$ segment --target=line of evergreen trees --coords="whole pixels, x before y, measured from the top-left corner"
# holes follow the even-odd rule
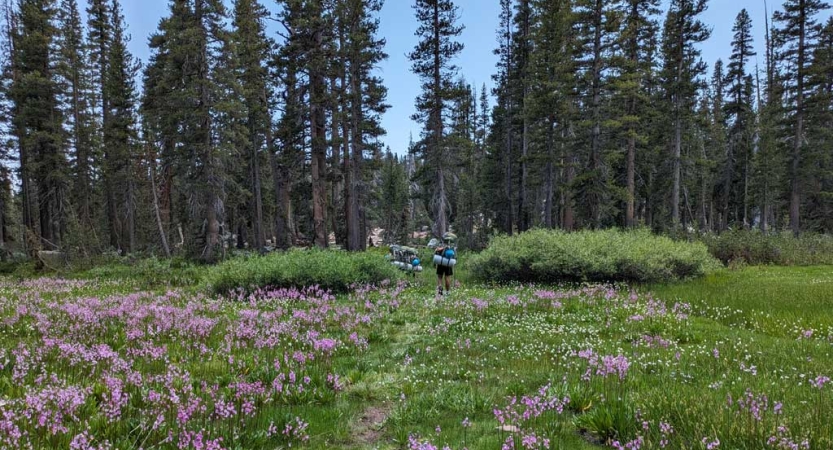
[[[3,157],[2,240],[4,257],[15,248],[33,255],[44,249],[84,256],[114,250],[124,253],[147,251],[168,255],[176,253],[210,262],[222,257],[230,246],[263,250],[305,244],[328,245],[331,236],[353,251],[367,248],[369,226],[386,220],[402,239],[406,231],[400,223],[410,201],[402,161],[380,147],[380,119],[386,108],[386,90],[375,69],[385,57],[384,40],[378,37],[380,0],[278,0],[279,36],[267,33],[268,10],[256,0],[235,0],[230,9],[222,0],[170,0],[169,10],[148,42],[152,55],[143,69],[127,49],[128,35],[119,0],[87,0],[85,24],[77,0],[13,0],[4,2],[2,110]]]
[[[416,226],[431,223],[435,236],[453,229],[469,247],[482,247],[493,232],[514,233],[537,227],[568,229],[647,226],[663,231],[759,228],[763,230],[832,231],[833,213],[833,21],[819,22],[829,6],[821,0],[789,0],[766,21],[767,48],[753,48],[752,20],[745,10],[737,16],[728,64],[718,61],[710,70],[698,51],[711,29],[700,20],[707,0],[672,0],[663,22],[659,0],[502,0],[494,91],[472,89],[460,76],[454,61],[461,51],[462,18],[452,0],[414,0],[419,42],[408,56],[423,88],[413,117],[424,129],[403,159],[383,150],[381,141],[387,91],[377,69],[387,56],[378,23],[383,0],[276,0],[278,13],[272,16],[258,0],[233,0],[230,8],[221,0],[170,0],[168,12],[149,41],[152,56],[143,68],[129,52],[127,26],[117,0],[4,0],[0,96],[0,240],[5,258],[13,249],[33,255],[44,249],[85,256],[108,251],[180,254],[210,262],[222,258],[231,246],[261,250],[307,244],[326,247],[332,239],[349,250],[365,250],[370,228],[381,226],[388,241],[407,239]],[[760,50],[766,67],[750,65]],[[270,34],[266,21],[277,20],[279,31]]]
[[[436,133],[428,120],[422,145],[433,155],[453,154],[451,171],[436,175],[451,184],[451,207],[440,210],[442,193],[426,195],[439,232],[447,218],[470,245],[483,246],[485,234],[497,231],[510,234],[536,227],[574,229],[645,226],[671,234],[682,231],[720,232],[730,229],[748,229],[829,232],[833,229],[833,115],[833,18],[829,18],[829,5],[821,0],[786,0],[781,10],[763,18],[767,38],[760,67],[751,63],[759,51],[753,47],[753,21],[745,9],[737,15],[728,63],[717,61],[712,68],[701,58],[700,46],[710,38],[711,28],[700,20],[708,0],[671,0],[663,20],[660,0],[501,0],[494,96],[498,103],[489,111],[483,94],[478,109],[476,92],[465,85],[463,97],[451,106],[442,144],[431,145]],[[423,185],[442,186],[441,180],[424,180]],[[454,49],[451,39],[444,49]]]

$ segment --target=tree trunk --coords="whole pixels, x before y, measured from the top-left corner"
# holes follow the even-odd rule
[[[361,168],[364,152],[364,134],[362,124],[363,118],[361,56],[360,50],[354,47],[358,44],[353,43],[351,48],[349,65],[350,103],[350,136],[351,148],[349,153],[345,151],[344,158],[345,192],[345,200],[347,232],[347,247],[349,251],[361,251],[366,249],[365,231],[363,227],[361,209],[360,189],[362,172]],[[350,35],[357,34],[359,24],[356,19],[351,22]],[[343,133],[346,139],[347,130]]]
[[[680,223],[680,202],[681,180],[681,158],[682,136],[682,125],[681,120],[678,116],[675,121],[675,139],[673,148],[672,163],[673,179],[671,200],[672,204],[672,226],[675,232],[679,229]]]
[[[437,189],[435,227],[434,232],[436,237],[440,237],[448,231],[446,206],[448,202],[445,186],[445,178],[443,165],[445,161],[443,142],[444,129],[443,120],[443,113],[442,78],[441,74],[442,64],[441,56],[442,52],[440,28],[439,4],[434,4],[433,29],[434,33],[433,46],[433,54],[434,58],[433,65],[433,110],[430,115],[430,127],[433,140],[433,160],[436,166],[437,182]]]
[[[155,216],[156,220],[161,243],[167,259],[171,257],[171,252],[164,227],[158,199],[158,193],[155,180],[156,176],[154,166],[155,168],[155,156],[151,155],[150,171],[151,185],[153,193],[153,201]]]
[[[343,82],[341,88],[331,100],[331,147],[330,172],[331,176],[329,190],[330,194],[328,200],[328,214],[330,221],[330,227],[335,237],[336,244],[342,245],[341,234],[341,224],[339,218],[339,210],[338,206],[342,200],[341,196],[343,189],[342,185],[341,164],[341,151],[342,139],[340,131],[342,124],[339,118],[341,111],[340,106],[344,95],[345,95]],[[335,91],[338,85],[338,76],[332,75],[330,81],[332,88]],[[343,67],[344,63],[343,58],[339,63]]]
[[[635,215],[635,199],[636,195],[635,174],[636,144],[636,137],[632,135],[628,138],[627,151],[627,165],[626,174],[627,194],[626,217],[626,228],[633,228],[636,226]],[[630,133],[634,133],[632,129]]]
[[[326,89],[324,78],[325,56],[321,51],[323,44],[323,30],[319,28],[313,31],[314,50],[311,56],[313,60],[309,72],[310,95],[311,145],[311,167],[313,202],[314,244],[320,248],[326,248],[328,244],[326,209],[327,202],[326,175]],[[321,20],[321,9],[319,0],[314,0],[313,5],[314,20]]]
[[[680,205],[681,171],[682,129],[682,94],[677,86],[678,92],[673,93],[674,119],[674,139],[672,161],[672,179],[673,179],[671,200],[672,204],[672,227],[674,232],[678,231],[680,224]],[[683,72],[683,68],[685,60],[685,44],[682,30],[678,30],[678,43],[677,41],[678,55],[676,81],[678,85],[682,83]]]
[[[128,246],[128,252],[132,253],[137,250],[136,223],[136,213],[135,215],[137,201],[136,196],[136,191],[135,180],[131,171],[129,182],[128,180],[128,194],[127,210]]]
[[[804,83],[806,55],[806,21],[803,1],[800,12],[801,16],[799,27],[799,39],[797,51],[797,69],[796,116],[796,124],[790,174],[790,227],[794,235],[798,236],[801,230],[800,225],[800,210],[801,196],[800,175],[801,155],[803,143],[804,113]]]
[[[730,210],[732,185],[732,179],[734,171],[734,160],[735,156],[734,147],[734,142],[727,143],[726,160],[726,164],[724,170],[724,181],[721,210],[722,210],[722,216],[721,231],[725,231],[729,229],[730,222],[729,218],[730,214]]]
[[[521,0],[520,10],[524,14],[521,31],[524,48],[520,82],[522,86],[521,114],[523,123],[522,137],[521,177],[519,185],[518,216],[518,231],[523,232],[528,230],[530,226],[529,222],[530,220],[528,206],[527,192],[528,178],[529,173],[528,169],[529,141],[529,121],[526,109],[528,93],[527,68],[529,55],[526,48],[529,37],[529,30],[530,22],[528,6],[528,0]]]
[[[220,243],[220,228],[218,208],[220,200],[217,195],[217,169],[212,147],[210,103],[210,94],[208,88],[209,79],[208,52],[208,38],[204,20],[204,0],[195,0],[195,19],[198,25],[200,49],[197,58],[197,86],[199,97],[196,113],[200,114],[198,135],[202,141],[198,143],[202,147],[200,156],[204,167],[204,180],[201,180],[206,184],[204,197],[206,213],[205,247],[202,252],[202,259],[207,262],[212,262],[217,259],[216,248]]]
[[[545,191],[545,200],[544,215],[545,227],[548,229],[554,229],[553,215],[554,189],[554,166],[553,162],[554,134],[554,119],[550,118],[547,135],[547,159],[546,168]]]
[[[625,220],[625,224],[626,228],[632,228],[636,227],[635,214],[636,190],[635,180],[636,144],[636,135],[637,131],[635,126],[629,121],[626,163],[626,188],[627,192]],[[630,33],[628,41],[628,59],[634,72],[640,73],[639,64],[639,35],[638,30],[635,30],[636,26],[629,22],[627,26]],[[636,21],[640,14],[639,5],[641,4],[635,0],[630,3],[629,21]],[[637,112],[637,97],[635,93],[628,101],[628,114],[635,118]]]
[[[564,178],[565,182],[564,191],[563,219],[562,228],[567,231],[573,231],[575,227],[575,223],[572,186],[576,176],[574,156],[571,149],[566,145],[562,145],[564,153],[565,151],[564,162],[564,169],[565,173]],[[562,133],[566,133],[565,129]]]
[[[603,183],[601,145],[601,98],[602,52],[601,42],[602,34],[602,12],[603,4],[602,0],[596,0],[594,15],[593,73],[592,86],[592,116],[593,122],[592,129],[590,163],[591,183],[589,201],[593,228],[599,229],[602,225],[601,211],[602,207],[602,195]]]
[[[250,166],[253,200],[251,215],[253,234],[253,248],[262,253],[265,245],[264,241],[263,222],[263,205],[261,181],[260,152],[261,136],[256,127],[259,118],[255,114],[249,113],[249,134],[250,156],[251,159]]]
[[[290,245],[287,239],[287,234],[288,212],[284,206],[284,183],[283,170],[278,160],[277,150],[271,120],[272,114],[270,110],[266,91],[264,91],[261,97],[261,101],[265,106],[268,117],[265,130],[267,150],[269,159],[275,196],[275,238],[274,247],[283,250],[288,249]]]

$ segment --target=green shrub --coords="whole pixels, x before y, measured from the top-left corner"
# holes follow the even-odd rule
[[[741,231],[726,232],[719,235],[712,234],[701,236],[701,240],[707,245],[711,254],[726,264],[743,262],[750,265],[771,265],[790,266],[829,265],[833,264],[833,236],[814,234],[806,234],[796,237],[790,233],[763,233],[759,231]]]
[[[470,259],[469,268],[475,279],[490,282],[521,282],[554,283],[567,281],[618,282],[616,281],[648,282],[673,281],[701,276],[711,270],[719,267],[719,263],[709,255],[706,246],[700,243],[679,242],[669,238],[654,235],[647,230],[625,231],[611,230],[568,233],[562,231],[535,230],[518,235],[497,237],[491,243],[488,249]]]
[[[400,274],[398,270],[378,254],[368,253],[350,253],[338,251],[308,250],[292,250],[287,252],[247,258],[238,258],[225,262],[214,268],[208,276],[209,289],[216,293],[227,293],[239,288],[247,290],[264,287],[282,288],[316,286],[336,292],[347,292],[352,284],[378,284],[385,280],[396,280]]]
[[[160,259],[153,257],[132,261],[124,259],[119,262],[96,266],[88,270],[74,273],[73,276],[80,278],[131,280],[136,280],[151,286],[166,285],[182,287],[195,285],[200,283],[206,270],[204,266],[200,266],[182,259]]]

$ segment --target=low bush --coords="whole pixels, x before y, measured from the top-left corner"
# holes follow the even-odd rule
[[[263,287],[285,288],[296,287],[316,286],[336,292],[346,292],[355,284],[378,284],[385,280],[395,280],[400,275],[398,270],[378,254],[368,253],[350,253],[338,251],[310,250],[292,250],[287,252],[229,260],[212,269],[207,278],[209,289],[216,293],[224,294],[237,289],[251,290]]]
[[[164,285],[181,287],[192,286],[200,283],[204,276],[205,267],[180,258],[170,259],[160,259],[152,257],[132,261],[124,258],[118,262],[102,265],[98,265],[89,270],[73,272],[69,275],[75,278],[109,279],[122,280],[136,280],[149,285],[155,286]]]
[[[709,248],[710,253],[725,264],[734,264],[743,263],[754,265],[803,266],[816,265],[833,265],[833,236],[813,234],[804,234],[798,237],[788,232],[782,233],[763,233],[759,231],[730,231],[719,235],[711,234],[705,235],[700,238]]]
[[[562,231],[535,230],[518,235],[497,237],[493,240],[487,250],[469,260],[469,268],[473,277],[481,281],[494,282],[520,282],[553,283],[565,281],[615,282],[619,281],[636,282],[654,282],[673,281],[701,276],[721,265],[709,254],[705,244],[675,241],[669,238],[655,235],[647,230],[624,231],[614,230],[567,233]]]

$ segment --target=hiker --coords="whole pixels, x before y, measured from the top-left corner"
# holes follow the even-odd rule
[[[435,252],[434,261],[437,267],[437,285],[438,295],[448,294],[451,289],[451,279],[453,276],[453,267],[456,263],[456,253],[455,246],[456,236],[450,232],[443,235],[443,243],[436,247]],[[445,288],[443,292],[443,283]]]

